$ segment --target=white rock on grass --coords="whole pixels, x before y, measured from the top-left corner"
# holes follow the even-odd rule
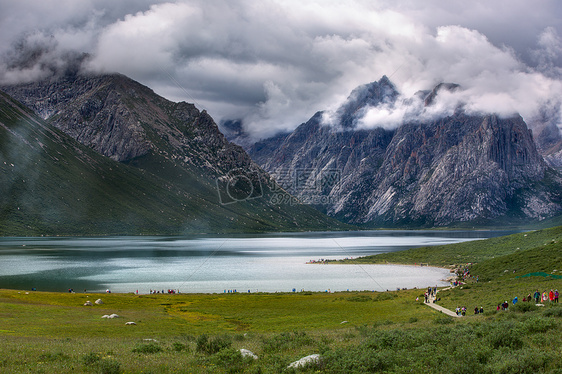
[[[126,322],[125,325],[136,325],[136,323],[131,321],[130,322]]]
[[[93,303],[91,301],[87,301],[82,305],[87,306],[93,306]]]
[[[100,305],[104,304],[102,300],[101,299],[97,299],[95,302],[95,304]]]
[[[110,314],[112,315],[104,315],[100,318],[114,319],[112,318],[119,318],[119,315],[115,314]]]
[[[320,355],[318,354],[314,354],[302,358],[299,360],[292,363],[287,367],[290,368],[301,368],[309,364],[318,364],[320,361]]]
[[[258,357],[258,356],[254,354],[254,353],[249,350],[245,349],[240,349],[240,354],[241,352],[242,357],[247,358],[245,357],[250,357],[257,361]]]

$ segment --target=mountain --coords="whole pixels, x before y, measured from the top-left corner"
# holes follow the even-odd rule
[[[174,103],[157,95],[150,89],[122,75],[75,76],[3,88],[31,109],[4,93],[0,94],[0,170],[2,174],[1,226],[0,235],[32,235],[131,234],[163,234],[305,230],[345,227],[302,203],[285,203],[291,200],[243,150],[225,139],[210,116],[187,103]]]
[[[383,103],[386,107],[397,105],[398,92],[388,78],[384,77],[379,81],[364,85],[354,91],[332,118],[330,125],[324,125],[326,113],[319,112],[292,132],[257,142],[249,151],[250,155],[286,189],[303,200],[323,208],[326,213],[345,222],[370,226],[412,226],[427,227],[460,224],[489,224],[525,222],[553,217],[562,211],[562,180],[559,174],[549,167],[538,152],[530,131],[521,117],[502,118],[493,114],[469,115],[458,109],[451,115],[436,119],[412,118],[395,128],[381,128],[363,129],[357,125],[365,113]],[[458,84],[441,84],[432,90],[418,93],[424,106],[429,107],[442,90],[457,90]]]
[[[530,126],[533,130],[533,135],[539,151],[543,156],[546,162],[551,166],[555,168],[562,169],[562,133],[558,125],[562,119],[557,105],[543,105],[535,117],[530,119]]]

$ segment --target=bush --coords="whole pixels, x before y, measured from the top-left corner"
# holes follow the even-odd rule
[[[102,359],[99,363],[99,373],[102,374],[118,374],[120,371],[120,363],[117,361],[113,359],[109,358],[105,359]]]
[[[264,347],[263,345],[264,352],[272,353],[273,352],[278,352],[282,350],[287,350],[297,348],[308,345],[312,345],[315,341],[304,332],[294,332],[292,333],[282,333],[264,341]]]
[[[132,350],[132,352],[137,353],[150,354],[157,353],[162,351],[162,348],[157,344],[153,342],[151,342],[147,344],[140,344]]]
[[[546,309],[543,311],[543,315],[547,317],[562,317],[562,307],[556,306],[557,307],[552,306],[551,307]]]
[[[187,349],[187,346],[185,344],[177,342],[174,342],[172,346],[172,350],[179,352],[183,351]]]
[[[526,313],[531,311],[535,311],[537,308],[533,303],[529,303],[519,302],[517,303],[511,307],[511,310],[517,312],[522,313]]]
[[[524,322],[523,327],[525,330],[531,333],[536,333],[538,332],[542,333],[552,329],[556,328],[557,324],[556,320],[550,317],[533,316]]]
[[[443,325],[447,324],[451,324],[455,321],[453,321],[453,317],[448,317],[450,316],[442,315],[444,316],[440,316],[434,319],[433,322],[436,324]]]
[[[493,348],[497,349],[501,347],[505,347],[513,349],[519,349],[523,347],[523,342],[519,335],[522,334],[518,331],[510,330],[498,330],[489,335],[488,339],[490,344]]]
[[[86,354],[82,357],[82,361],[85,366],[90,366],[98,363],[101,359],[100,355],[96,353],[91,352]]]
[[[205,334],[198,337],[196,342],[197,346],[196,348],[197,352],[209,354],[214,354],[226,348],[230,347],[232,343],[230,339],[226,336],[217,336],[210,340]]]
[[[66,360],[70,358],[69,356],[61,352],[52,353],[48,352],[40,354],[39,357],[39,361],[49,362]]]
[[[245,368],[255,361],[252,357],[243,357],[241,353],[238,349],[232,348],[227,348],[220,351],[215,355],[213,356],[212,361],[221,366],[227,368],[229,373],[243,372]]]

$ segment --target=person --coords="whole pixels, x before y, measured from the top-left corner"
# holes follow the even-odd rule
[[[460,307],[457,307],[455,311],[458,317],[459,314],[460,315],[461,310]]]
[[[527,301],[530,302],[531,302],[531,293],[529,293],[527,297]]]
[[[538,288],[534,294],[535,303],[538,304],[540,303],[540,294],[538,290]]]
[[[545,302],[549,299],[548,298],[546,291],[544,291],[542,295],[542,301]]]
[[[484,311],[483,307],[480,307],[479,313],[482,314],[484,313]]]
[[[512,302],[514,305],[518,302],[518,297],[517,296],[515,297],[514,298]]]
[[[554,301],[554,292],[552,288],[549,293],[549,299],[550,303],[553,303]]]
[[[499,311],[501,307],[500,308],[500,304],[498,304],[497,309],[497,311]]]
[[[556,289],[554,292],[554,302],[557,303],[558,303],[559,297],[559,291]]]
[[[477,307],[475,307],[474,312],[474,314],[479,314],[479,308]]]

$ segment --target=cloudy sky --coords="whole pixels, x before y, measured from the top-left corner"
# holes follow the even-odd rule
[[[242,119],[246,129],[257,137],[269,136],[278,131],[293,129],[319,110],[336,108],[356,86],[380,79],[387,74],[405,98],[443,82],[459,83],[463,89],[452,101],[462,100],[471,110],[495,112],[507,115],[518,111],[528,120],[545,104],[559,114],[562,91],[562,6],[558,0],[416,1],[357,0],[353,1],[304,0],[189,0],[185,1],[113,0],[0,0],[0,83],[12,83],[44,78],[53,72],[71,66],[86,53],[90,56],[81,62],[81,69],[96,72],[120,72],[147,85],[170,100],[194,102],[200,109],[205,109],[219,122],[226,119]],[[390,111],[371,114],[371,127],[397,118],[397,113]]]

